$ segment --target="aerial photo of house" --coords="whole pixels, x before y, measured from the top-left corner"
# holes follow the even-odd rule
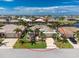
[[[51,15],[41,16],[24,16],[10,15],[12,16],[8,15],[1,15],[0,18],[0,39],[1,37],[0,42],[0,48],[30,48],[28,49],[32,48],[30,49],[35,48],[53,49],[56,48],[54,49],[65,48],[79,48],[79,17],[77,16],[61,16],[56,18],[56,17]]]

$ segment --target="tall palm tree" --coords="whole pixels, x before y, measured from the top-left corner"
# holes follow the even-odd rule
[[[53,38],[57,41],[62,41],[61,37],[60,37],[58,32],[54,34],[53,33]]]
[[[47,15],[49,16],[45,16],[45,22],[48,23],[48,21],[51,17],[51,15]]]
[[[75,31],[77,32],[74,32],[74,37],[78,38],[79,41],[79,31]]]
[[[17,28],[13,30],[16,32],[16,33],[18,37],[19,40],[20,34],[22,31],[21,29]]]
[[[63,17],[59,17],[59,20],[64,20],[66,18],[62,16]]]
[[[54,35],[53,33],[53,37],[57,42],[58,38],[58,34],[56,32]]]
[[[2,45],[2,41],[4,41],[3,37],[5,37],[1,34],[3,33],[0,33],[0,45]]]
[[[26,33],[29,28],[29,23],[28,25],[27,21],[21,20],[19,20],[19,25],[23,25],[25,27],[25,31]]]
[[[43,32],[44,31],[40,31],[40,36],[42,41],[45,41],[43,40],[47,37],[46,36]]]
[[[19,20],[19,25],[23,25],[24,27],[28,26],[28,23],[27,22],[23,20]]]
[[[37,18],[35,16],[31,16],[32,21],[35,21]]]
[[[60,22],[53,22],[52,24],[52,28],[57,29],[63,24]]]

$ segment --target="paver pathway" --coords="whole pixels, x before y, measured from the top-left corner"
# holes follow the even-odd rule
[[[46,38],[47,49],[48,48],[58,48],[54,43],[54,42],[53,38]]]
[[[14,45],[18,39],[16,38],[7,38],[2,42],[5,43],[1,46],[0,47],[0,48],[4,48],[2,49],[7,48],[13,48]]]

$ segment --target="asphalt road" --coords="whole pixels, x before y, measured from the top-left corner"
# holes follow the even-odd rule
[[[79,49],[60,49],[46,50],[42,49],[36,50],[22,49],[0,49],[0,58],[78,58],[79,56]]]

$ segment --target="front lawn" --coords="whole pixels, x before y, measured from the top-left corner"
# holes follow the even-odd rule
[[[55,41],[55,44],[60,48],[73,48],[73,47],[68,41],[64,43],[62,42]]]
[[[28,42],[30,41],[26,39],[28,39],[27,36],[26,34],[23,38],[24,39],[20,39],[24,41],[23,45],[20,41],[19,39],[16,43],[15,42],[14,48],[46,48],[46,44],[45,41],[37,41],[36,44],[32,45],[31,46],[31,42]]]
[[[30,42],[27,42],[23,44],[22,45],[19,41],[19,39],[14,46],[14,48],[46,48],[46,43],[41,41],[35,42],[37,43],[33,45],[32,46]]]
[[[60,48],[73,48],[73,46],[68,42],[66,37],[64,35],[62,38],[58,32],[55,34],[53,34],[53,36],[56,46]]]

